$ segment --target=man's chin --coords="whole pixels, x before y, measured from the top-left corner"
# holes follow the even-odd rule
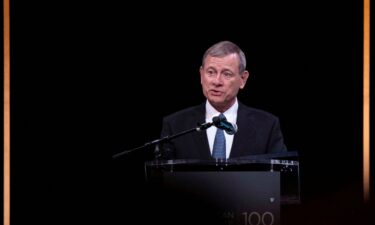
[[[213,102],[219,103],[223,103],[225,100],[223,95],[218,93],[219,94],[210,94],[209,97],[210,101]]]
[[[210,101],[211,105],[215,106],[220,107],[225,105],[225,101],[223,99],[219,98],[211,98],[210,100],[209,98],[209,103]]]
[[[211,98],[209,100],[211,104],[216,105],[222,105],[224,103],[223,99],[216,97],[212,97],[211,95]]]

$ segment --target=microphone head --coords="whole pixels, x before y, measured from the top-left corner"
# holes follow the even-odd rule
[[[212,118],[212,122],[217,128],[222,129],[227,133],[227,134],[232,135],[236,133],[238,129],[237,125],[234,123],[229,122],[225,117],[224,117],[217,116]]]
[[[232,127],[231,129],[225,129],[225,132],[230,135],[231,135],[235,134],[238,130],[238,126],[234,123],[229,123],[233,126]]]
[[[212,121],[215,126],[216,126],[222,122],[226,120],[226,118],[224,117],[216,116],[212,118]]]

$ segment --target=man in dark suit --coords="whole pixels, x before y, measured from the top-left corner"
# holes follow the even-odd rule
[[[241,157],[250,155],[274,153],[287,151],[283,138],[278,118],[267,112],[246,106],[238,101],[237,96],[239,90],[244,88],[250,73],[246,69],[246,59],[242,50],[234,43],[227,41],[222,41],[211,46],[203,55],[202,64],[200,68],[200,76],[203,93],[206,97],[207,101],[197,106],[188,108],[164,117],[161,135],[163,137],[172,135],[192,128],[197,127],[197,123],[207,122],[211,122],[214,117],[220,116],[224,116],[225,120],[233,124],[237,124],[238,130],[233,136],[227,133],[219,135],[220,129],[214,126],[210,127],[206,130],[198,132],[192,132],[174,139],[162,145],[163,154],[164,158],[171,159],[202,159],[206,160],[220,157],[222,159]],[[217,148],[222,149],[219,157],[215,152]]]

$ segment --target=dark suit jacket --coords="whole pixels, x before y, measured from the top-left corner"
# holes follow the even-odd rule
[[[287,151],[283,138],[278,118],[271,114],[264,111],[246,106],[239,102],[237,121],[238,131],[234,136],[230,158],[236,158],[250,155],[274,153],[283,152]],[[197,159],[208,160],[212,159],[210,152],[206,130],[200,132],[195,131],[171,140],[162,147],[164,159]],[[200,124],[205,122],[205,102],[203,104],[185,109],[167,116],[163,119],[163,123],[161,137],[173,135],[196,127]]]

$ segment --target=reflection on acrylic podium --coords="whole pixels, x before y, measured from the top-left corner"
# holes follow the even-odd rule
[[[291,160],[247,158],[245,159],[234,159],[222,161],[180,160],[158,160],[146,162],[145,167],[146,181],[158,196],[156,199],[169,206],[165,211],[184,212],[176,219],[193,218],[197,224],[204,223],[253,225],[279,225],[281,220],[280,209],[283,205],[300,203],[299,168],[299,162]],[[174,215],[163,214],[170,219]]]

